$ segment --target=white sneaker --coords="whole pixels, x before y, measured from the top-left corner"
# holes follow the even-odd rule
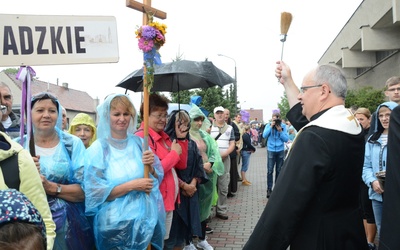
[[[197,250],[197,249],[191,241],[190,244],[185,246],[183,249],[184,250]]]
[[[199,240],[198,244],[197,242],[197,247],[201,249],[208,250],[214,250],[214,248],[208,243],[206,239],[204,240]]]

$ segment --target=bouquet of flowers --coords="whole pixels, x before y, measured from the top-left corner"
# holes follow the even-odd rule
[[[140,49],[145,53],[146,53],[154,49],[159,49],[165,42],[166,25],[165,24],[161,24],[157,22],[152,22],[147,25],[144,25],[138,28],[136,32],[136,35],[139,40],[138,44]]]
[[[156,22],[151,21],[148,25],[144,25],[138,28],[135,33],[138,39],[138,43],[139,49],[143,51],[144,59],[144,63],[147,70],[146,75],[147,83],[146,87],[151,88],[153,84],[154,80],[154,64],[158,65],[161,64],[161,60],[160,55],[158,51],[160,47],[164,45],[165,41],[165,37],[167,25]]]

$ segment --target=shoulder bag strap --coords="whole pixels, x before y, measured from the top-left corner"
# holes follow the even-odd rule
[[[215,138],[215,141],[219,139],[218,138],[223,134],[219,133]]]

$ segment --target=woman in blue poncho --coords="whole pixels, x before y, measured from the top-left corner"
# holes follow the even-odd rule
[[[33,96],[31,102],[32,125],[34,133],[35,151],[36,155],[33,158],[42,178],[42,183],[45,190],[52,215],[53,220],[56,225],[56,237],[53,249],[58,250],[93,249],[94,245],[93,231],[89,222],[84,213],[84,194],[82,186],[83,176],[84,162],[83,162],[85,149],[84,145],[79,138],[61,130],[62,119],[62,108],[57,98],[48,92],[44,92]],[[27,147],[27,139],[24,139],[24,146]],[[21,141],[21,138],[16,138],[16,141]]]
[[[146,249],[151,242],[153,249],[162,249],[165,230],[165,215],[162,196],[159,190],[159,184],[163,177],[163,171],[159,161],[150,150],[144,151],[142,147],[143,140],[133,134],[136,127],[136,110],[128,97],[121,94],[114,94],[107,97],[105,101],[97,109],[98,115],[97,140],[86,150],[85,175],[86,214],[94,217],[94,232],[97,249]],[[150,164],[150,178],[144,178],[144,164]]]

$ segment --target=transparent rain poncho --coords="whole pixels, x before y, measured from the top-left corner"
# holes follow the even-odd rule
[[[162,249],[165,232],[165,213],[162,196],[159,190],[159,184],[163,177],[163,170],[157,156],[153,165],[158,176],[158,179],[150,174],[150,178],[154,180],[154,186],[149,195],[142,191],[132,191],[111,201],[106,200],[113,189],[119,185],[144,176],[144,166],[142,162],[142,156],[143,150],[142,146],[143,140],[133,134],[136,127],[136,115],[131,119],[126,139],[116,139],[111,137],[110,122],[110,103],[117,96],[125,96],[120,94],[109,95],[97,109],[99,119],[97,131],[97,140],[86,150],[85,173],[86,214],[94,217],[94,230],[97,249],[146,249],[150,242],[155,249]]]

